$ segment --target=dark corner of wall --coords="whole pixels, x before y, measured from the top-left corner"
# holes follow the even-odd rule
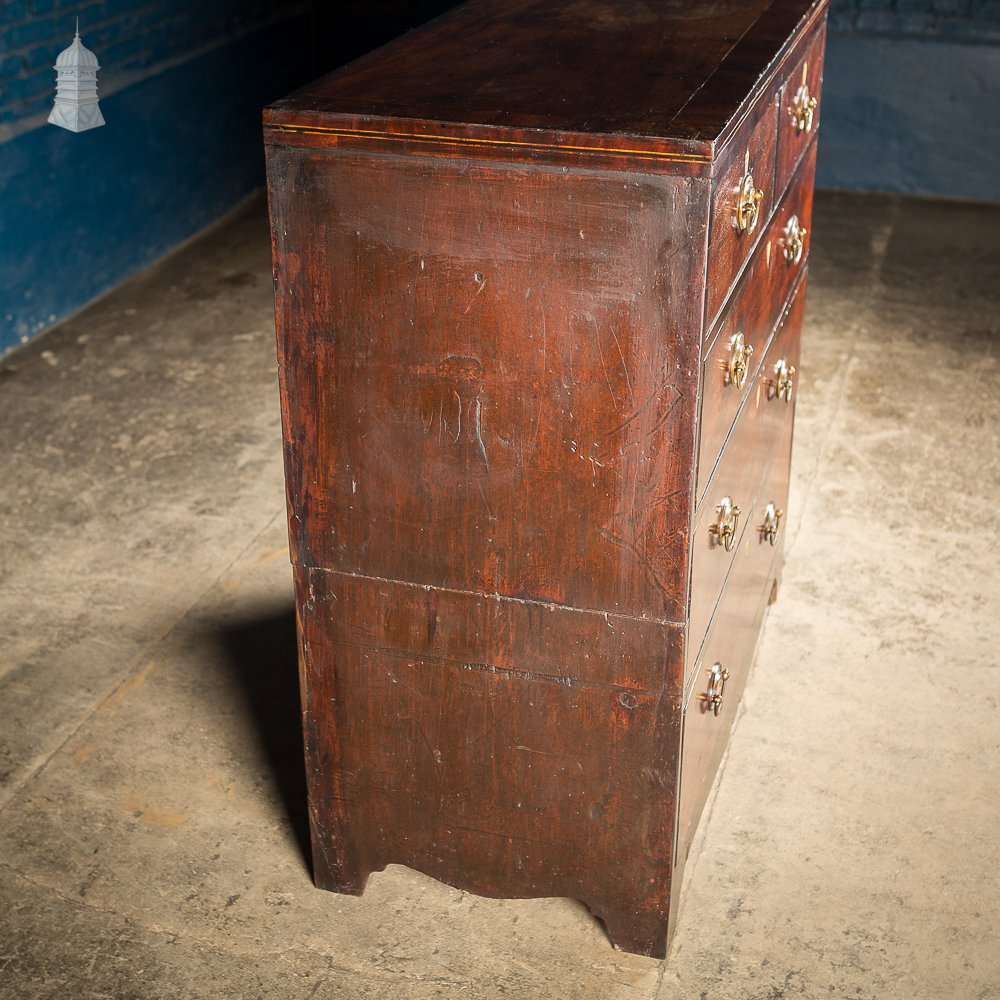
[[[0,354],[28,340],[157,259],[229,211],[264,183],[261,108],[320,74],[451,6],[446,0],[112,0],[4,0],[0,5],[0,290]],[[104,125],[76,132],[48,123],[56,92],[55,60],[73,41],[78,17],[81,43],[98,58],[97,89]]]

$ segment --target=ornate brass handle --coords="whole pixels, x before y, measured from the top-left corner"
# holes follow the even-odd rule
[[[772,500],[766,505],[764,513],[764,522],[762,530],[763,539],[767,540],[771,546],[775,546],[781,518],[783,517],[783,510],[777,508]]]
[[[795,366],[788,364],[786,360],[782,359],[775,364],[775,398],[784,398],[786,403],[791,401],[794,385]]]
[[[784,230],[783,242],[784,246],[783,252],[786,260],[793,264],[798,264],[801,260],[804,248],[804,239],[808,231],[805,227],[800,225],[797,215],[792,215]]]
[[[737,332],[730,342],[730,357],[728,367],[729,383],[733,385],[739,390],[743,389],[749,370],[749,361],[753,353],[753,346],[745,343],[745,338],[743,332]]]
[[[721,662],[715,662],[710,669],[708,687],[705,697],[706,708],[711,708],[716,718],[719,714],[723,703],[723,695],[726,683],[730,677],[728,669],[722,667]]]
[[[756,227],[759,217],[760,204],[763,197],[763,191],[755,187],[754,180],[747,161],[744,174],[736,191],[736,212],[735,219],[736,227],[739,232],[752,232]]]
[[[811,96],[807,85],[804,81],[793,98],[792,105],[788,110],[794,127],[798,132],[811,132],[814,121],[815,110],[817,106],[817,99]]]
[[[716,536],[718,543],[722,545],[728,553],[735,544],[739,518],[741,513],[740,508],[734,504],[729,496],[724,496],[716,508],[720,518],[711,528],[712,533]]]

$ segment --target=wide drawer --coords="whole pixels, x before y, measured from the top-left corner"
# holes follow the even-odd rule
[[[818,130],[820,119],[824,48],[826,27],[824,20],[793,56],[779,94],[777,153],[775,191],[779,196],[791,178],[812,137]]]
[[[678,809],[677,857],[684,859],[726,746],[753,657],[757,630],[766,604],[765,582],[771,553],[763,551],[756,531],[746,531],[741,539],[740,552],[711,628],[697,661],[683,716],[680,792]]]
[[[755,653],[757,641],[772,590],[780,570],[787,508],[792,429],[789,423],[770,466],[740,542],[739,551],[707,636],[697,657],[691,681],[685,693],[677,840],[677,858],[685,857],[727,743]]]
[[[781,324],[769,347],[751,392],[731,434],[705,500],[699,509],[692,544],[692,571],[689,616],[689,641],[685,687],[689,681],[694,658],[720,597],[748,524],[757,516],[768,470],[779,442],[790,440],[806,283],[804,278],[798,285]],[[730,550],[725,547],[727,500],[741,510],[734,519]]]
[[[701,419],[697,498],[701,499],[740,407],[754,385],[753,373],[762,364],[765,347],[780,318],[793,285],[805,268],[807,258],[815,163],[814,145],[787,196],[783,201],[716,328],[703,362]],[[796,226],[800,235],[798,245],[793,240]]]
[[[765,229],[765,224],[773,209],[777,108],[777,97],[763,98],[751,114],[757,116],[755,123],[742,126],[750,130],[746,136],[738,135],[734,138],[729,165],[714,183],[709,243],[708,280],[706,295],[706,321],[710,323],[725,302],[736,279]]]
[[[744,410],[720,466],[720,472],[698,516],[692,543],[692,577],[688,628],[689,650],[693,654],[700,644],[743,540],[748,522],[753,514],[753,505],[773,442],[765,440],[763,421],[755,419],[755,415]],[[689,677],[693,658],[688,656],[685,685]]]

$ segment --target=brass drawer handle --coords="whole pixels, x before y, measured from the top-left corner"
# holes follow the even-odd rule
[[[730,342],[730,357],[728,367],[728,374],[729,382],[739,390],[743,389],[749,370],[749,360],[753,354],[753,346],[745,343],[745,338],[743,332],[737,332]]]
[[[737,230],[741,232],[751,232],[755,229],[759,219],[760,207],[763,196],[763,191],[756,188],[753,176],[749,167],[748,152],[745,167],[745,172],[736,191],[735,221]]]
[[[725,686],[730,677],[728,669],[722,667],[721,662],[716,662],[710,669],[708,687],[704,700],[707,708],[711,709],[716,717],[720,714]]]
[[[797,132],[811,132],[814,121],[815,110],[817,106],[817,99],[811,96],[807,85],[804,81],[793,98],[792,105],[788,110],[794,127]],[[804,67],[804,75],[808,68]]]
[[[792,215],[784,229],[783,242],[784,247],[783,252],[786,259],[789,263],[798,264],[801,260],[804,248],[804,239],[808,231],[806,227],[800,225],[797,215]]]
[[[741,513],[740,508],[734,504],[729,496],[725,496],[716,507],[720,519],[711,526],[711,531],[716,537],[718,544],[722,545],[727,552],[731,551],[735,544],[739,518]]]
[[[766,505],[764,513],[764,522],[762,530],[762,535],[773,547],[776,543],[781,518],[783,517],[783,510],[776,507],[773,501]]]
[[[791,401],[794,385],[795,366],[791,365],[785,360],[781,359],[775,365],[775,399],[784,398],[786,403]]]

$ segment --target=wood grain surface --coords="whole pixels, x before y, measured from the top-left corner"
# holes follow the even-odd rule
[[[462,888],[489,896],[569,896],[585,902],[623,948],[662,956],[665,948],[673,845],[682,652],[681,629],[559,609],[546,612],[514,602],[494,602],[489,611],[492,629],[473,632],[463,603],[421,588],[367,581],[315,569],[296,569],[314,876],[319,886],[359,895],[370,873],[390,863],[402,863]],[[623,676],[630,669],[657,675],[658,691],[579,681],[580,675]],[[532,634],[524,646],[510,642],[526,631]],[[585,665],[584,657],[609,663]]]
[[[281,261],[275,286],[293,561],[363,575],[671,621],[683,620],[701,310],[707,185],[698,181],[361,156],[271,147],[269,158],[275,259]]]
[[[264,122],[274,130],[312,130],[311,143],[322,144],[340,142],[337,133],[349,133],[356,142],[364,138],[436,144],[440,152],[460,140],[471,156],[496,155],[498,142],[506,159],[528,158],[547,148],[581,151],[608,148],[664,157],[674,168],[684,163],[710,163],[761,89],[771,87],[781,58],[824,11],[824,0],[714,0],[693,6],[685,0],[578,0],[560,5],[541,0],[472,0],[430,24],[335,72],[267,108]]]

